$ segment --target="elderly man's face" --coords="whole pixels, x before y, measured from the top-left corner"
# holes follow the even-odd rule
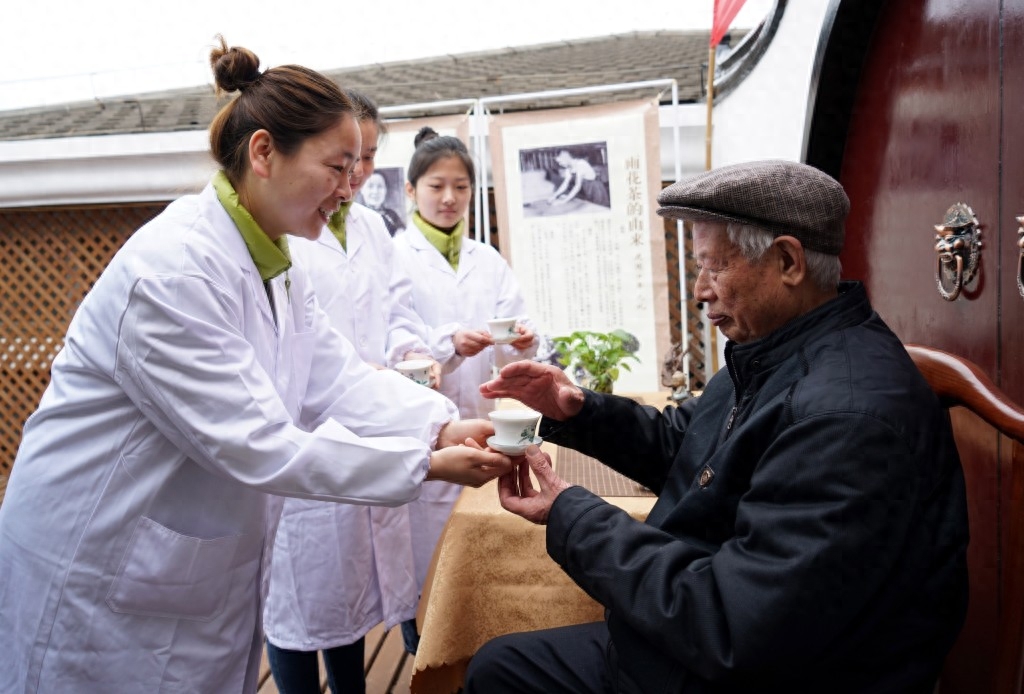
[[[744,257],[739,248],[730,242],[724,224],[708,222],[694,222],[693,227],[694,253],[698,268],[698,275],[694,285],[694,297],[705,304],[709,321],[720,329],[725,336],[737,343],[749,342],[765,336],[788,321],[793,316],[792,299],[785,293],[774,247],[769,250],[760,263],[753,264]]]

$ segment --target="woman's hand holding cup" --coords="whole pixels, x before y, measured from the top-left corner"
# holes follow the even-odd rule
[[[450,446],[436,450],[431,454],[427,480],[441,480],[472,487],[479,487],[493,479],[509,473],[513,470],[512,461],[506,456],[490,450],[485,450],[472,438],[467,438],[462,444]]]
[[[458,330],[452,337],[455,351],[457,355],[465,357],[473,356],[477,354],[487,347],[493,345],[494,341],[491,335],[487,331],[469,330]]]

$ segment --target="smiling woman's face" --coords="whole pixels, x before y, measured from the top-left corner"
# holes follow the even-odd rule
[[[356,121],[347,113],[335,126],[304,140],[295,153],[287,154],[273,148],[272,138],[262,130],[253,135],[254,141],[265,142],[266,155],[261,155],[264,173],[254,180],[253,189],[243,186],[239,193],[247,208],[271,240],[287,234],[313,239],[317,238],[333,212],[337,210],[342,202],[352,199],[350,179],[360,151],[361,137]]]
[[[351,185],[353,197],[360,192],[364,183],[374,174],[375,166],[375,158],[378,148],[379,130],[375,122],[369,119],[359,121],[359,128],[361,135],[361,149],[359,161],[351,178]]]

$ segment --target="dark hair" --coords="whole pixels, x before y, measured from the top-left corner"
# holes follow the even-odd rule
[[[434,129],[429,126],[422,126],[414,138],[414,147],[419,147],[424,142],[438,137],[439,135]]]
[[[417,147],[409,165],[407,175],[409,183],[415,186],[419,178],[427,172],[438,160],[449,157],[456,157],[460,159],[467,170],[471,183],[475,183],[475,169],[473,161],[464,143],[456,137],[450,136],[437,136],[423,142]]]
[[[376,126],[380,136],[386,135],[388,131],[387,126],[381,117],[379,111],[377,104],[367,95],[360,91],[353,88],[347,88],[343,91],[355,107],[357,112],[357,118],[360,122],[368,120],[373,122]]]
[[[251,135],[258,130],[265,129],[270,133],[276,149],[287,155],[296,152],[304,141],[333,127],[347,114],[355,115],[355,107],[334,82],[316,71],[298,65],[284,65],[259,72],[259,59],[252,51],[241,47],[228,47],[223,37],[218,35],[219,44],[209,54],[218,92],[241,92],[220,110],[210,125],[210,144],[212,155],[235,186],[240,182],[248,164],[248,145]]]

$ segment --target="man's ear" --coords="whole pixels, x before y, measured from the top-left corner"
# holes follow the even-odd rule
[[[274,145],[272,136],[267,130],[261,129],[254,132],[250,137],[248,150],[250,165],[255,175],[260,178],[267,179],[270,175],[271,159],[274,152]]]
[[[777,260],[782,282],[788,286],[796,286],[802,283],[806,276],[806,259],[805,252],[800,241],[792,236],[783,235],[775,238],[773,244],[777,253]]]

